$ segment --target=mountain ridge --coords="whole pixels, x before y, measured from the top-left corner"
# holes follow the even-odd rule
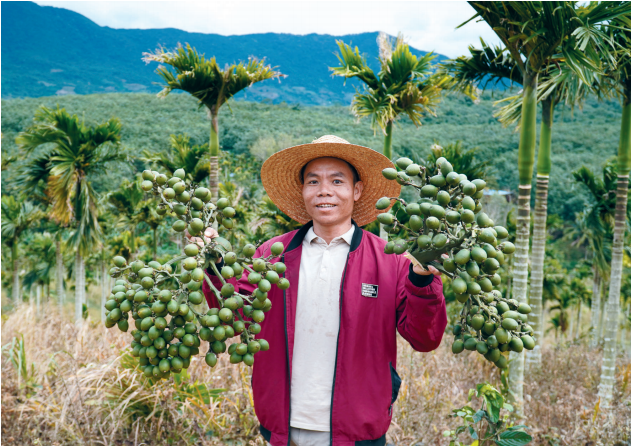
[[[236,98],[258,101],[286,102],[314,105],[348,104],[360,82],[332,77],[328,67],[338,65],[336,39],[358,47],[374,70],[378,70],[376,32],[337,36],[313,33],[305,35],[282,33],[265,33],[227,36],[216,34],[194,33],[172,28],[144,29],[119,29],[99,25],[81,14],[62,8],[38,5],[32,2],[2,2],[2,95],[4,99],[26,97],[113,92],[139,92],[156,93],[161,90],[159,76],[154,72],[158,65],[154,63],[147,65],[141,60],[142,53],[152,51],[161,46],[172,48],[179,44],[189,43],[208,58],[215,56],[220,65],[253,57],[262,58],[288,76],[281,81],[263,81],[239,94]],[[411,51],[418,56],[428,53],[411,47]],[[436,63],[447,58],[437,53]]]

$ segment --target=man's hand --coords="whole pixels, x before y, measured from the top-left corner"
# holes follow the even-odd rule
[[[421,265],[417,264],[413,264],[413,271],[415,274],[422,275],[428,275],[432,274],[436,276],[440,276],[441,272],[432,266],[428,264],[428,270],[424,269]],[[446,254],[442,254],[442,258],[445,258],[443,259],[450,257]]]
[[[441,272],[437,270],[437,269],[430,265],[428,265],[428,270],[424,270],[420,265],[414,265],[413,268],[413,272],[418,275],[428,275],[432,274],[436,276],[440,276]]]
[[[219,236],[218,231],[210,227],[205,230],[204,235],[204,240],[199,237],[192,237],[185,229],[185,236],[192,242],[197,244],[200,248],[204,247],[204,242],[208,243],[214,238]]]
[[[218,231],[210,227],[208,227],[205,231],[203,236],[204,240],[199,237],[193,237],[185,229],[185,236],[192,242],[197,244],[201,248],[203,248],[205,242],[208,243],[214,238],[219,237]],[[223,259],[221,257],[216,260],[215,264],[216,263],[220,263]]]

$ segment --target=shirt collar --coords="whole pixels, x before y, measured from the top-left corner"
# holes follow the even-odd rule
[[[332,243],[339,239],[343,239],[348,245],[351,245],[352,238],[354,233],[355,227],[353,224],[350,229],[345,233],[333,239]],[[314,241],[315,239],[320,238],[314,231],[313,226],[309,228],[309,229],[305,236],[304,240],[308,241],[310,243]],[[322,238],[320,239],[324,242]]]

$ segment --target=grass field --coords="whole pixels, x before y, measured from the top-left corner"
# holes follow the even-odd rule
[[[132,368],[135,360],[125,352],[130,336],[89,320],[80,330],[52,309],[37,317],[33,308],[25,305],[15,311],[2,314],[2,439],[5,444],[26,445],[173,445],[264,445],[251,402],[250,369],[243,365],[230,365],[224,355],[212,370],[198,358],[192,361],[188,379],[163,381],[151,388]],[[601,351],[587,349],[584,339],[573,343],[549,344],[543,350],[543,368],[527,374],[525,418],[519,422],[532,427],[533,445],[624,445],[630,443],[630,352],[621,355],[617,365],[615,397],[611,409],[600,408],[596,394],[600,375]],[[468,390],[484,380],[500,387],[498,370],[476,354],[455,356],[450,351],[450,336],[446,335],[438,350],[425,354],[414,352],[402,338],[398,340],[398,372],[404,378],[387,437],[389,443],[395,445],[448,445],[442,433],[457,426],[450,411],[467,403]],[[481,402],[474,399],[472,406],[477,409]]]

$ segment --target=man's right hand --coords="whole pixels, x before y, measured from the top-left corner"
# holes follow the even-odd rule
[[[218,231],[211,227],[208,227],[205,231],[203,236],[204,240],[199,237],[193,237],[185,229],[185,236],[192,242],[197,244],[200,248],[204,247],[204,242],[208,243],[214,238],[219,237]],[[216,263],[220,263],[223,259],[221,257],[216,260],[215,264]]]

